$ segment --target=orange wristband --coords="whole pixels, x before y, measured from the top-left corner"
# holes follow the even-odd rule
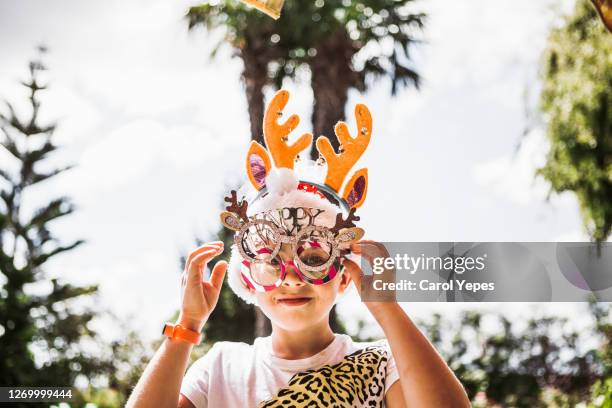
[[[186,328],[179,324],[173,325],[175,324],[167,323],[163,326],[162,334],[170,338],[185,341],[189,343],[197,345],[201,342],[202,338],[202,334]]]

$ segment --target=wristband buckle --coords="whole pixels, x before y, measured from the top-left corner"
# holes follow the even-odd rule
[[[165,323],[162,332],[163,335],[172,339],[176,339],[184,341],[196,345],[200,345],[202,338],[202,333],[196,332],[192,330],[188,329],[183,326],[179,324]]]

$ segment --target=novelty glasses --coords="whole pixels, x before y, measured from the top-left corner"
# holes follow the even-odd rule
[[[246,215],[247,201],[238,202],[236,192],[232,190],[232,195],[225,200],[231,203],[221,215],[221,221],[226,227],[235,231],[234,243],[242,258],[243,276],[247,284],[261,291],[271,290],[281,285],[289,266],[293,267],[301,279],[311,284],[320,285],[332,280],[339,270],[341,256],[348,252],[350,244],[360,239],[365,234],[363,230],[352,223],[360,218],[353,215],[356,208],[351,208],[345,220],[340,213],[336,214],[335,223],[331,228],[320,224],[329,223],[329,216],[326,222],[318,222],[325,211],[317,208],[301,207],[287,207],[260,212],[250,217]],[[283,244],[290,245],[291,251],[285,261],[279,256]]]
[[[326,227],[313,225],[302,229],[294,235],[286,235],[271,221],[263,219],[255,219],[244,225],[235,236],[235,243],[243,258],[243,276],[255,289],[264,290],[270,290],[280,286],[286,274],[287,267],[293,267],[301,279],[311,284],[319,285],[327,282],[334,278],[339,268],[339,256],[341,251],[334,233]],[[287,244],[292,248],[288,261],[284,261],[279,255],[282,244]]]
[[[253,262],[246,260],[242,260],[242,267],[241,276],[247,285],[258,291],[270,291],[280,286],[286,277],[288,269],[292,267],[301,280],[314,285],[322,285],[332,280],[338,273],[340,269],[340,260],[342,256],[335,258],[328,268],[319,272],[303,271],[297,266],[296,262],[292,259],[285,261],[279,256],[263,261]],[[318,262],[319,255],[303,255],[309,250],[302,250],[297,259],[303,263],[305,258],[307,261]],[[262,249],[260,253],[263,258],[268,258],[270,254],[267,249]]]

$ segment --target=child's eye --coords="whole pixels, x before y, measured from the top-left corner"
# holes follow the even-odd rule
[[[320,256],[316,255],[307,255],[309,256],[301,257],[303,262],[308,265],[312,266],[316,266],[321,264],[325,262],[325,259]]]

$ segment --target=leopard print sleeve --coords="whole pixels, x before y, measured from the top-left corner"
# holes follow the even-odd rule
[[[338,363],[331,365],[325,365],[317,369],[307,370],[293,375],[287,385],[276,392],[273,397],[259,403],[258,408],[285,407],[360,407],[383,407],[384,396],[386,389],[385,385],[389,381],[388,370],[389,361],[391,356],[389,350],[383,342],[360,349],[346,356]]]

